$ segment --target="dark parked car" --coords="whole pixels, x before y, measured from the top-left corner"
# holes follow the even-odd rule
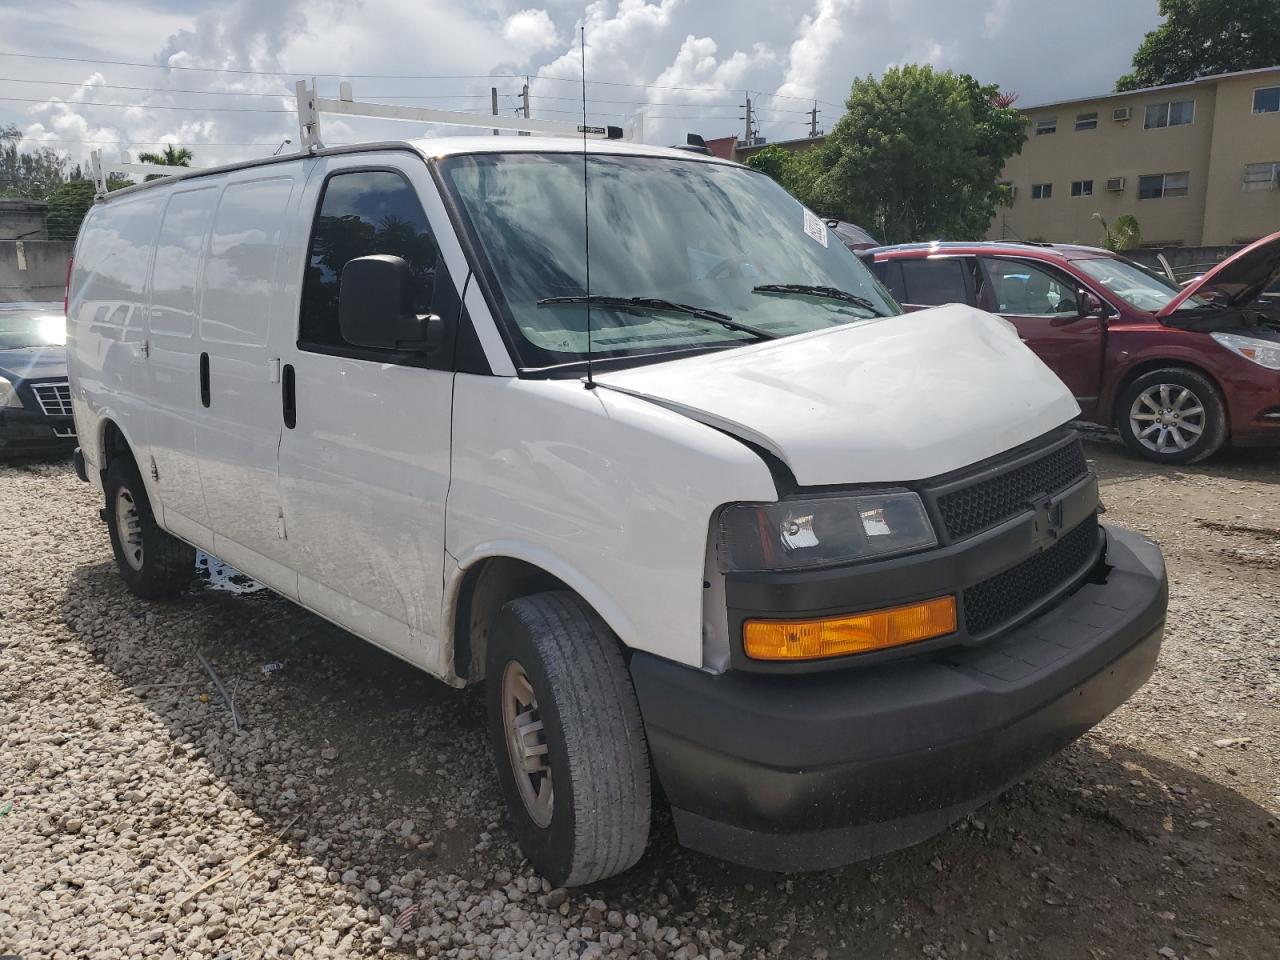
[[[70,451],[76,443],[65,351],[66,328],[62,302],[39,303],[0,303],[0,457]]]
[[[1271,293],[1280,277],[1280,236],[1279,232],[1240,251],[1182,289],[1162,275],[1108,251],[1083,246],[986,242],[915,244],[877,248],[862,254],[891,293],[908,308],[959,301],[1003,316],[1016,326],[1022,338],[1074,393],[1086,420],[1117,428],[1127,446],[1155,462],[1188,463],[1208,457],[1228,442],[1237,445],[1280,445],[1280,311]]]
[[[861,252],[879,246],[879,242],[872,235],[862,228],[854,224],[836,219],[828,219],[824,221],[827,226],[846,247],[854,252]]]

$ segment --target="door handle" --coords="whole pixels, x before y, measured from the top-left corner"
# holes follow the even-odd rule
[[[207,352],[202,352],[200,356],[199,367],[199,386],[201,403],[206,408],[210,407],[210,367],[209,356]]]
[[[284,424],[289,429],[293,429],[296,425],[296,408],[295,375],[294,367],[290,364],[286,364],[283,368],[281,377],[282,393],[282,408]]]

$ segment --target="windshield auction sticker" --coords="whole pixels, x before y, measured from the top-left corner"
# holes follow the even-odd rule
[[[804,232],[817,242],[821,243],[824,247],[828,247],[828,231],[824,222],[817,216],[806,208],[804,214]]]

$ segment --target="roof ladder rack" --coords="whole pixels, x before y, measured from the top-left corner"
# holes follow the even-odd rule
[[[100,199],[108,194],[108,179],[111,174],[170,177],[176,176],[200,168],[146,163],[133,163],[128,152],[122,152],[120,161],[113,162],[104,162],[101,150],[92,150],[90,156],[90,170],[95,186],[95,197]]]
[[[360,102],[353,99],[351,83],[342,81],[338,99],[318,97],[316,91],[316,82],[313,78],[309,87],[306,81],[297,81],[296,86],[300,147],[303,152],[314,153],[323,149],[320,114],[325,113],[367,118],[518,131],[549,136],[602,139],[623,139],[623,130],[619,127],[575,124],[567,122],[452,111],[430,108]]]

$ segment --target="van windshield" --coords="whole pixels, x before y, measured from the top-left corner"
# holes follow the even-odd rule
[[[693,160],[593,155],[588,158],[592,355],[597,358],[660,355],[678,351],[727,347],[900,313],[900,308],[867,269],[821,221],[767,177],[742,168]],[[587,354],[586,309],[566,299],[585,296],[583,155],[518,153],[452,156],[440,168],[496,290],[500,310],[526,369],[578,362]],[[597,298],[649,298],[716,312],[740,325],[739,329],[689,314],[600,303]]]

